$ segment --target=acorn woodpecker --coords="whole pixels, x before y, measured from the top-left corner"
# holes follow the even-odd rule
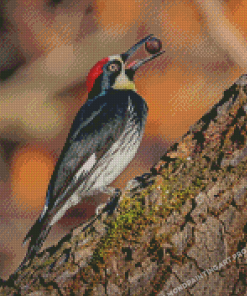
[[[135,72],[141,65],[157,57],[165,51],[159,52],[144,59],[133,62],[129,65],[125,65],[127,61],[152,35],[150,35],[140,41],[123,54],[107,57],[98,62],[90,71],[87,78],[88,98],[86,102],[80,109],[73,122],[65,144],[55,168],[48,187],[45,204],[42,212],[36,222],[29,231],[24,240],[24,244],[30,239],[28,250],[26,256],[17,271],[40,250],[51,228],[65,213],[70,207],[76,205],[84,198],[102,192],[111,195],[116,191],[109,186],[127,166],[136,154],[142,138],[146,121],[148,108],[144,99],[137,94],[133,80]]]

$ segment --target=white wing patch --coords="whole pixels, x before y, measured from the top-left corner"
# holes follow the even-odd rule
[[[76,174],[75,176],[75,180],[78,180],[81,175],[91,170],[92,168],[95,164],[97,159],[96,160],[96,155],[94,152],[94,155],[93,153],[85,163],[79,170]]]
[[[77,191],[72,194],[63,206],[56,214],[53,218],[49,225],[51,225],[55,224],[57,221],[61,219],[67,210],[71,207],[76,205],[80,202],[81,198],[78,191]],[[95,164],[96,162],[96,155],[94,152],[79,170],[74,177],[74,182],[76,182],[80,177],[82,175],[90,171]]]
[[[42,212],[40,216],[40,219],[42,219],[48,208],[48,207],[45,203],[45,205]]]

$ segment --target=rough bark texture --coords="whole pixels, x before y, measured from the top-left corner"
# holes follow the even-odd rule
[[[247,177],[247,113],[247,75],[243,75],[231,88],[225,91],[223,99],[217,104],[194,125],[190,129],[180,142],[171,147],[156,166],[151,169],[151,174],[130,182],[122,196],[118,209],[111,216],[104,213],[97,219],[95,218],[74,230],[57,245],[42,252],[26,267],[11,280],[0,285],[0,295],[27,295],[31,296],[48,295],[98,295],[102,296],[135,295],[178,295],[182,296],[195,295],[247,295],[246,283],[247,263],[247,205],[246,201]]]

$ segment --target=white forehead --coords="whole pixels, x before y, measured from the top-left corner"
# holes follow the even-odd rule
[[[123,62],[120,55],[114,55],[109,57],[109,61],[117,60],[121,62],[122,64]]]

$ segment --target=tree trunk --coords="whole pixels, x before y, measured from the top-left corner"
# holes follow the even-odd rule
[[[247,259],[247,204],[245,200],[247,185],[247,131],[247,74],[243,76],[225,92],[221,101],[217,104],[196,123],[190,129],[180,142],[173,145],[162,158],[158,164],[151,169],[151,174],[136,178],[135,182],[129,182],[121,197],[120,205],[112,215],[104,213],[98,218],[93,217],[90,221],[78,227],[60,241],[58,245],[47,249],[35,257],[33,261],[13,278],[0,286],[0,295],[27,295],[31,296],[46,295],[93,295],[97,296],[140,295],[177,295],[181,296],[196,295],[247,295],[246,287]]]

